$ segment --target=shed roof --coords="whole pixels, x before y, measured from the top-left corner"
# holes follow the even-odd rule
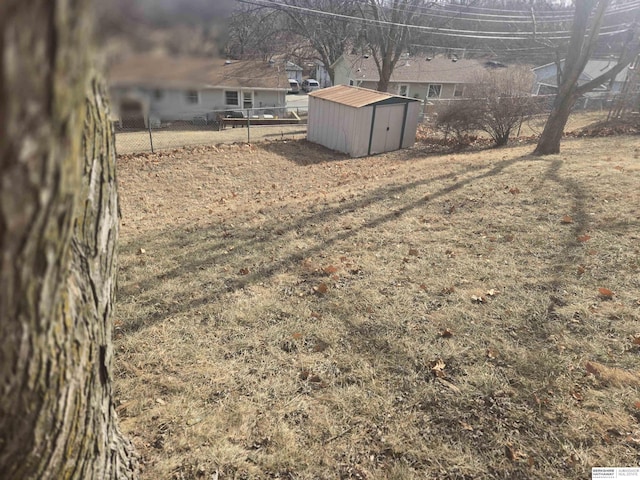
[[[357,108],[380,103],[405,103],[417,101],[416,99],[400,96],[359,87],[342,85],[337,85],[328,88],[317,90],[309,94],[309,96],[326,100]]]

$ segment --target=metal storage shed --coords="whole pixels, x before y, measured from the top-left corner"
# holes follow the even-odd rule
[[[412,146],[415,142],[420,104],[419,100],[352,86],[339,85],[329,88],[318,90],[309,94],[307,140],[347,154],[353,157],[359,157],[391,151]]]

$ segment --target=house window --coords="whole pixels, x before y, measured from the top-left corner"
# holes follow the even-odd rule
[[[464,93],[464,86],[462,85],[456,84],[454,90],[454,97],[462,97]]]
[[[349,79],[349,86],[353,86],[355,85],[355,81],[353,79]]]
[[[239,92],[237,91],[225,91],[225,101],[226,105],[237,106],[239,106]]]
[[[199,102],[199,92],[196,90],[189,90],[185,92],[185,98],[187,103],[192,104],[198,104]]]
[[[427,98],[431,98],[435,99],[440,98],[442,86],[441,84],[429,84],[428,88],[427,97]]]
[[[243,108],[246,109],[251,109],[253,106],[253,92],[249,91],[245,91],[244,93],[243,91]]]
[[[405,84],[403,85],[399,85],[398,88],[398,95],[407,97],[409,93],[409,86]]]

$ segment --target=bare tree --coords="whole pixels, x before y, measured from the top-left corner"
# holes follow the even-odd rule
[[[515,67],[487,70],[468,87],[469,96],[477,105],[477,119],[478,128],[489,134],[497,146],[506,145],[512,132],[520,127],[523,121],[536,113],[536,103],[531,94],[534,77],[532,73],[527,67]]]
[[[0,124],[3,130],[0,143],[0,355],[0,479],[136,479],[137,463],[131,444],[120,433],[112,400],[112,369],[111,316],[114,298],[115,251],[118,223],[113,133],[107,112],[105,90],[91,73],[87,49],[89,0],[4,0],[0,5]]]
[[[228,32],[228,38],[225,49],[226,56],[241,59],[258,57],[267,62],[273,55],[282,51],[287,46],[282,40],[282,33],[285,27],[285,20],[281,12],[260,6],[244,4],[229,17]]]
[[[333,84],[334,80],[334,72],[333,65],[345,52],[352,42],[357,31],[349,19],[358,13],[355,0],[281,0],[279,9],[289,18],[288,26],[290,30],[306,40],[324,64]]]
[[[370,21],[365,24],[363,31],[364,41],[370,50],[376,64],[379,75],[377,90],[384,92],[388,91],[390,79],[394,69],[402,54],[407,51],[410,42],[412,21],[422,9],[431,3],[424,0],[368,0],[365,5],[360,5],[360,14],[362,18]]]
[[[640,48],[639,28],[636,15],[636,22],[629,27],[618,58],[617,62],[599,76],[582,85],[578,85],[579,78],[598,43],[599,33],[607,10],[611,4],[611,0],[576,0],[574,20],[564,63],[559,57],[556,62],[558,81],[558,91],[551,111],[535,150],[533,154],[542,155],[559,153],[561,139],[572,108],[579,97],[614,78],[639,54]]]

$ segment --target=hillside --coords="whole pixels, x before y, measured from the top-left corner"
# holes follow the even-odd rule
[[[539,478],[588,479],[591,466],[633,466],[640,450],[640,375],[638,371],[640,304],[640,150],[637,137],[565,140],[562,154],[543,158],[529,156],[531,146],[438,156],[426,155],[421,147],[371,158],[348,159],[301,141],[196,148],[167,154],[121,158],[118,165],[122,206],[119,289],[116,313],[116,394],[122,427],[132,438],[145,462],[144,478],[439,479]]]

